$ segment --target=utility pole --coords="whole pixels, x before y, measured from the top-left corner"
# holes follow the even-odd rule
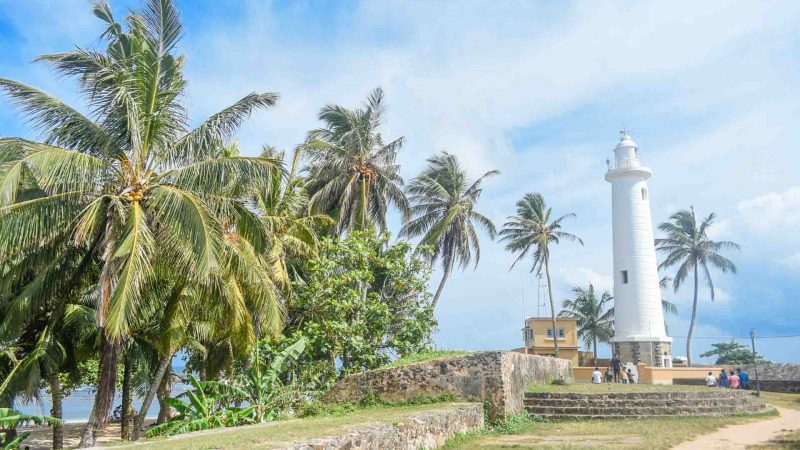
[[[754,370],[755,379],[757,392],[756,395],[760,397],[760,380],[758,375],[757,356],[756,358],[755,339],[756,333],[755,329],[751,329],[750,333],[752,349]]]

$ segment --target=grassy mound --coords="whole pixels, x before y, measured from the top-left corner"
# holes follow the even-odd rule
[[[406,356],[395,360],[381,367],[384,368],[399,367],[421,362],[443,358],[450,357],[469,355],[471,352],[460,350],[430,350]]]

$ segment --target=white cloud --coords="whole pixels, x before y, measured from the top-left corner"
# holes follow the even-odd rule
[[[713,238],[737,240],[744,248],[736,262],[763,261],[765,252],[789,256],[784,265],[800,259],[800,250],[785,242],[800,223],[800,191],[796,179],[799,108],[790,93],[800,90],[794,33],[800,20],[800,5],[792,2],[686,1],[559,3],[471,1],[467,2],[366,2],[332,12],[316,25],[289,21],[269,2],[236,3],[236,19],[192,13],[181,50],[187,54],[188,104],[195,121],[222,108],[251,91],[279,91],[282,97],[277,108],[254,116],[241,131],[242,150],[254,154],[265,142],[289,149],[315,127],[318,108],[328,102],[356,106],[374,86],[382,85],[390,103],[385,137],[406,136],[408,143],[400,158],[405,178],[415,175],[429,155],[444,149],[456,153],[474,177],[491,168],[504,173],[489,182],[478,207],[500,225],[524,191],[543,192],[557,214],[578,213],[565,224],[586,241],[586,248],[567,243],[556,250],[554,278],[557,299],[569,294],[568,287],[594,282],[598,290],[611,289],[610,189],[603,179],[604,160],[611,155],[618,127],[624,122],[632,128],[645,162],[655,170],[650,185],[656,225],[677,209],[694,204],[699,211],[720,213]],[[506,348],[518,345],[523,282],[528,296],[536,290],[533,280],[507,271],[513,257],[484,237],[480,269],[453,275],[437,312],[442,327],[436,341],[464,348]],[[26,60],[40,53],[69,49],[72,44],[92,44],[101,27],[83,0],[56,3],[40,0],[35,8],[24,2],[5,2],[2,10],[21,32]],[[32,66],[14,66],[5,74],[36,83],[74,100],[71,86]],[[731,309],[741,300],[727,293],[753,280],[742,273],[721,292],[719,304]],[[141,2],[111,0],[118,17]],[[682,321],[688,316],[685,287],[677,297]],[[782,243],[768,245],[764,233],[778,234]],[[204,8],[214,3],[195,2],[191,7]],[[0,134],[7,134],[7,125],[0,119]],[[748,233],[743,224],[760,234]]]
[[[781,192],[771,192],[739,203],[737,207],[742,219],[756,231],[765,233],[779,231],[795,233],[795,229],[800,223],[800,185]]]
[[[780,260],[780,264],[791,270],[800,271],[800,252],[791,254],[785,257]]]
[[[559,278],[557,280],[563,285],[569,286],[569,288],[576,287],[585,287],[590,283],[594,286],[596,294],[600,295],[605,291],[613,291],[613,280],[611,276],[598,273],[594,269],[586,267],[567,267],[559,266],[557,270]]]

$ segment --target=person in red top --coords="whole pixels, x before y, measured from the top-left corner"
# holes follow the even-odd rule
[[[740,379],[738,375],[732,370],[730,370],[728,378],[728,382],[729,388],[734,389],[738,389],[740,384]]]

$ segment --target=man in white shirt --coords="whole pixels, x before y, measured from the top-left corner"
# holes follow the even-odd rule
[[[597,366],[595,369],[593,373],[592,374],[592,383],[595,384],[601,384],[602,382],[602,374]]]
[[[705,377],[706,386],[709,387],[715,387],[717,384],[715,377],[713,376],[712,372],[708,372],[708,374],[706,378]]]

